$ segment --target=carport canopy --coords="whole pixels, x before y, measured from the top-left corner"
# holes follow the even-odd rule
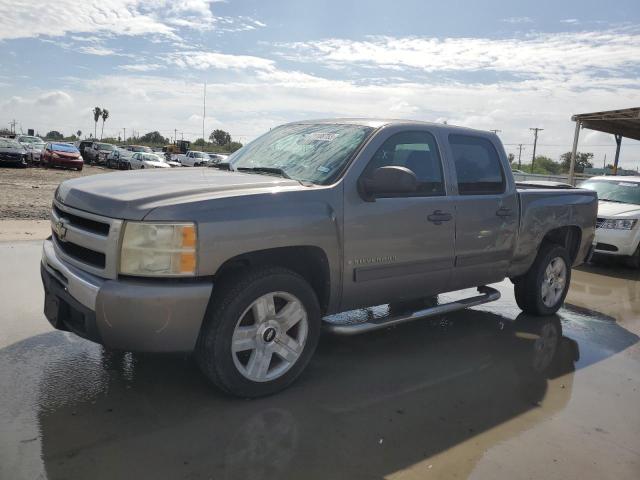
[[[579,134],[581,127],[612,134],[614,135],[616,142],[616,152],[614,164],[614,174],[617,173],[618,162],[622,137],[640,140],[640,107],[580,114],[573,115],[571,119],[576,123],[571,159],[569,178],[569,183],[574,184],[575,165]]]

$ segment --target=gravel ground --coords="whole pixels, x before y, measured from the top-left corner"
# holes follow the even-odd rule
[[[55,169],[29,168],[24,169],[14,168],[0,168],[0,220],[33,220],[48,219],[54,192],[59,183],[68,179],[111,171],[102,167],[85,165],[81,172],[69,170]]]

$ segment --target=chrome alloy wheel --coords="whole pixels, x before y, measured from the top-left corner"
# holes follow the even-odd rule
[[[292,294],[285,292],[272,292],[255,299],[243,313],[236,324],[231,341],[231,352],[235,366],[244,377],[254,382],[263,382],[275,380],[285,374],[299,359],[304,349],[308,331],[307,313],[301,301]]]
[[[567,267],[563,258],[559,257],[555,257],[548,264],[544,274],[541,289],[542,300],[545,306],[550,307],[555,306],[563,294],[567,278]]]

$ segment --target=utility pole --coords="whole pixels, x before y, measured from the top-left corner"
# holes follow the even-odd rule
[[[177,144],[177,129],[174,128],[174,144],[178,145]]]
[[[126,127],[123,127],[123,139],[125,146],[127,142],[126,139]]]
[[[17,123],[15,119],[13,119],[9,124],[11,128],[11,133],[15,133],[15,128]]]
[[[518,168],[521,169],[521,156],[523,148],[523,144],[519,144],[518,164]]]
[[[501,133],[501,130],[497,129],[491,129],[490,131],[497,135],[499,133]]]
[[[534,168],[535,158],[538,135],[538,131],[543,131],[544,129],[536,127],[534,128],[530,128],[531,131],[534,131],[534,141],[532,157],[532,162],[531,171],[533,174]]]
[[[203,103],[203,119],[202,123],[203,143],[203,152],[204,150],[204,145],[206,144],[205,133],[205,126],[206,106],[206,81],[204,82]]]
[[[603,169],[606,169],[606,158],[607,156],[605,152],[603,163]]]

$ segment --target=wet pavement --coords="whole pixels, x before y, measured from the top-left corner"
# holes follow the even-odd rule
[[[181,355],[142,355],[106,352],[99,346],[51,328],[42,315],[42,294],[38,266],[41,248],[38,242],[0,244],[0,446],[0,479],[68,478],[307,479],[541,478],[639,479],[640,467],[640,273],[623,268],[587,267],[575,270],[567,305],[558,315],[543,319],[527,317],[516,308],[510,281],[496,285],[503,295],[497,303],[358,337],[324,337],[306,373],[289,390],[269,398],[249,401],[226,397],[206,383],[189,357]]]

